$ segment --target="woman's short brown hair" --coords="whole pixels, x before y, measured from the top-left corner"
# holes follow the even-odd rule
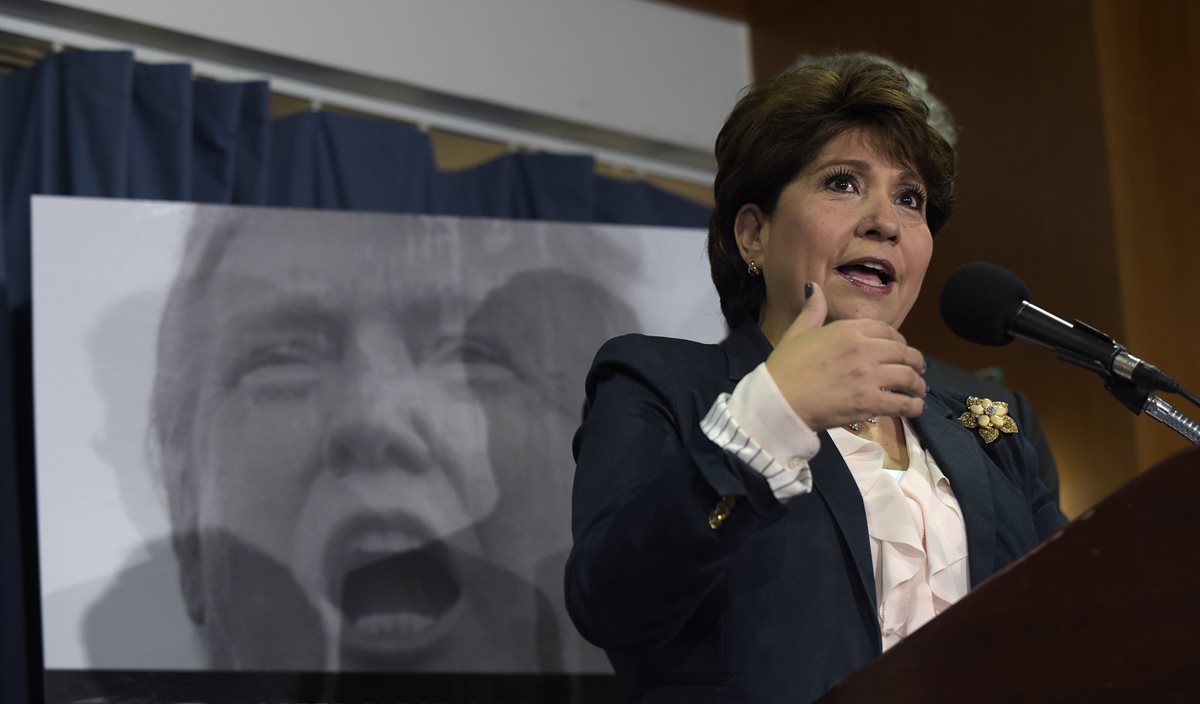
[[[954,201],[955,157],[954,147],[929,123],[929,109],[902,71],[868,54],[842,54],[811,61],[751,87],[737,103],[717,137],[715,151],[718,168],[714,184],[715,207],[709,223],[708,248],[712,277],[720,298],[723,316],[730,327],[757,317],[766,293],[762,278],[749,275],[734,238],[734,223],[740,207],[755,203],[770,217],[784,188],[811,162],[831,139],[851,128],[864,128],[894,162],[912,167],[921,175],[928,194],[926,219],[931,231],[936,233],[948,218]]]

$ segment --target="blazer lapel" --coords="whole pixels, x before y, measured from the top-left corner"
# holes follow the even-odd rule
[[[872,607],[872,613],[878,614],[878,608],[873,566],[871,560],[869,535],[863,499],[858,487],[847,465],[827,432],[821,431],[819,435],[821,444],[817,455],[810,461],[814,490],[825,502],[849,548],[866,595]]]
[[[737,326],[721,344],[726,353],[729,379],[734,385],[761,363],[765,361],[772,351],[772,346],[755,323],[747,320]]]
[[[872,606],[872,613],[878,613],[869,538],[863,501],[856,483],[832,440],[823,430],[819,435],[821,444],[818,453],[810,462],[815,491],[827,505],[850,550],[866,596]],[[729,378],[735,384],[768,357],[773,348],[755,323],[747,321],[735,328],[724,343],[729,364]]]
[[[972,432],[961,425],[953,411],[931,394],[927,399],[925,413],[910,422],[950,482],[954,494],[962,509],[968,546],[968,562],[972,588],[992,573],[995,547],[995,511],[990,484],[988,468],[991,461]]]

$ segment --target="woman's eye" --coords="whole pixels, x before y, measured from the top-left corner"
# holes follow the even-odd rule
[[[426,359],[427,363],[435,364],[442,363],[480,364],[495,363],[499,361],[499,355],[491,345],[474,339],[455,336],[448,336],[436,341]]]
[[[504,349],[494,341],[472,338],[448,338],[439,342],[427,363],[437,365],[449,365],[462,369],[472,382],[488,381],[493,382],[512,379],[516,376],[511,359]]]
[[[460,361],[466,364],[473,364],[477,365],[497,363],[499,361],[494,351],[482,345],[468,342],[463,342],[450,348],[447,357]]]
[[[825,183],[827,189],[837,192],[844,193],[850,193],[857,192],[857,182],[854,176],[847,172],[837,172],[827,176]]]
[[[926,196],[922,191],[914,189],[904,191],[898,198],[897,203],[902,206],[914,210],[920,211],[925,206]]]

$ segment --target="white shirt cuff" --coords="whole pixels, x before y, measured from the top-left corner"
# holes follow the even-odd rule
[[[787,402],[764,365],[760,364],[737,385],[731,394],[720,394],[701,423],[701,429],[711,441],[764,477],[777,500],[784,502],[794,496],[812,492],[812,479],[809,462],[820,449],[819,436],[804,423]]]

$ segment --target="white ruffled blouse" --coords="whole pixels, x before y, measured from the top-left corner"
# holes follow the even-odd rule
[[[881,446],[841,428],[831,429],[829,434],[849,467],[863,497],[871,546],[879,618],[884,650],[892,646],[966,595],[970,587],[965,526],[959,505],[946,478],[932,457],[921,447],[911,426],[904,421],[909,465],[907,471],[883,469],[884,454]]]
[[[871,545],[882,646],[885,651],[967,594],[970,587],[965,522],[949,481],[930,454],[923,449],[907,419],[904,425],[909,464],[907,470],[885,469],[883,447],[839,427],[828,431],[856,481],[863,499]],[[762,364],[742,380],[731,394],[721,394],[700,426],[711,440],[764,475],[779,501],[789,501],[813,489],[809,462],[819,449],[818,436],[793,411]]]

